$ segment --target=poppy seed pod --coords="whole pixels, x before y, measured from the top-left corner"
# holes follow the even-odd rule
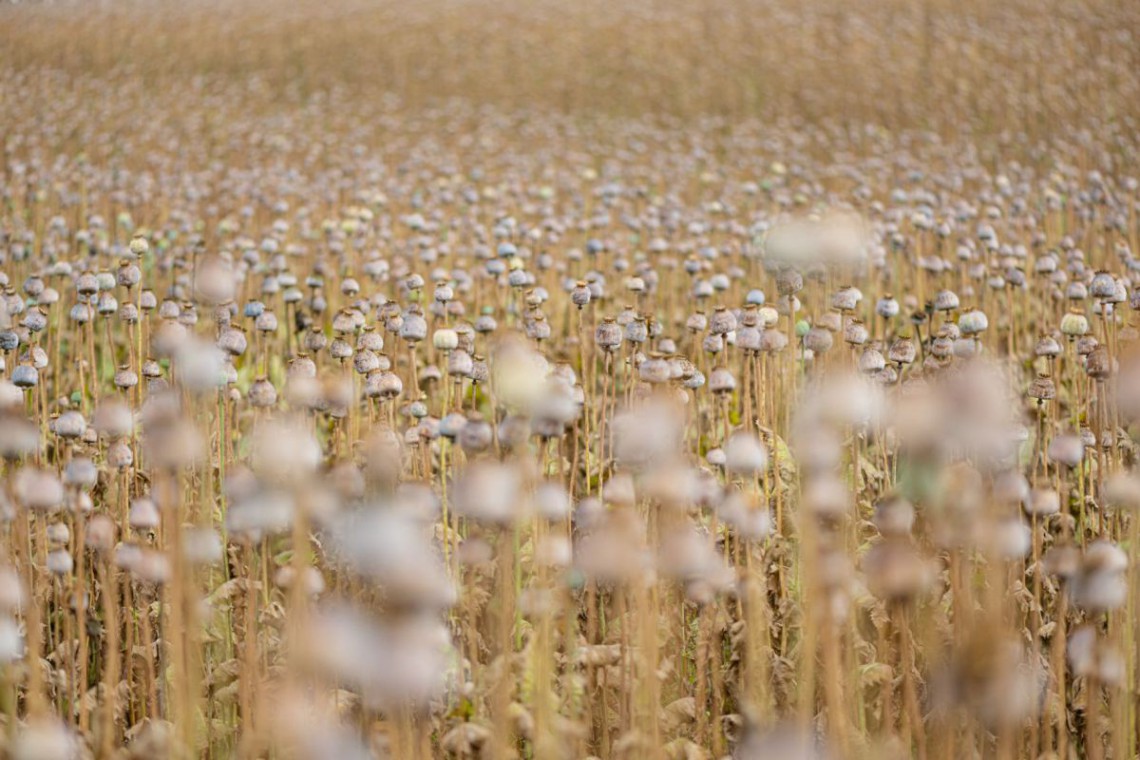
[[[194,277],[194,292],[196,297],[205,303],[220,304],[232,300],[235,288],[235,280],[233,271],[229,263],[218,257],[212,257],[198,262]]]
[[[909,338],[901,338],[892,343],[888,353],[888,357],[891,362],[898,365],[910,364],[916,359],[916,349],[914,344]]]
[[[399,329],[399,334],[401,338],[408,342],[414,344],[427,338],[427,324],[421,313],[410,310],[403,315],[403,321]]]
[[[1035,347],[1035,355],[1039,357],[1054,358],[1060,355],[1062,351],[1060,344],[1051,336],[1045,336],[1038,341]]]
[[[730,393],[735,391],[737,385],[736,380],[731,371],[724,367],[719,367],[712,370],[709,379],[709,390],[718,395]]]
[[[251,405],[258,408],[265,408],[274,406],[277,401],[277,393],[275,388],[271,382],[263,376],[256,379],[251,385],[247,394],[247,398]]]
[[[796,270],[787,266],[779,272],[776,279],[777,289],[778,293],[782,296],[794,295],[803,289],[804,285],[803,276]]]
[[[259,331],[265,333],[275,333],[278,329],[278,321],[276,316],[273,312],[266,310],[257,316],[255,320],[255,328]]]
[[[1096,273],[1089,285],[1089,294],[1096,299],[1106,301],[1114,299],[1117,291],[1116,281],[1109,272],[1102,270]]]
[[[459,340],[458,335],[454,330],[444,328],[436,330],[433,334],[433,345],[437,350],[444,351],[451,351],[457,348]]]
[[[1113,360],[1108,351],[1107,347],[1103,345],[1098,345],[1091,350],[1087,355],[1085,361],[1085,370],[1089,377],[1099,380],[1105,379],[1111,376],[1113,368]]]
[[[843,337],[844,342],[853,347],[863,345],[869,340],[869,333],[865,325],[860,320],[849,320],[844,328]]]
[[[158,509],[153,500],[147,497],[140,497],[132,500],[128,516],[128,523],[132,529],[138,532],[147,532],[155,530],[160,525],[160,515]]]
[[[1048,455],[1051,460],[1068,467],[1073,468],[1079,465],[1084,456],[1084,445],[1080,436],[1070,433],[1055,435],[1048,446]]]
[[[736,333],[736,346],[742,350],[752,352],[759,352],[762,348],[762,331],[759,327],[747,326],[738,329]]]
[[[17,471],[13,477],[13,493],[18,503],[34,511],[55,512],[63,505],[65,494],[63,484],[54,473],[32,467],[23,467]]]
[[[143,257],[149,250],[149,243],[145,237],[139,236],[135,236],[130,241],[128,248],[129,252],[136,257]]]
[[[761,336],[761,350],[768,353],[776,353],[784,349],[788,344],[788,337],[783,333],[773,329],[766,329]]]
[[[1087,612],[1094,613],[1107,612],[1121,607],[1127,599],[1128,589],[1126,573],[1129,563],[1126,553],[1110,541],[1102,539],[1089,544],[1083,555],[1077,572],[1071,582],[1070,591],[1074,604]]]
[[[952,291],[943,289],[936,294],[933,306],[936,311],[952,311],[959,309],[959,297]]]
[[[104,401],[93,413],[92,425],[100,436],[112,439],[121,438],[130,434],[134,426],[133,414],[129,406],[125,402],[117,400]]]
[[[1087,319],[1082,313],[1071,311],[1062,317],[1060,328],[1063,335],[1072,338],[1083,336],[1088,332],[1089,326]]]
[[[962,314],[958,320],[958,326],[963,336],[973,336],[981,333],[988,329],[988,319],[985,313],[978,309],[972,309]]]
[[[757,475],[765,471],[768,463],[768,456],[766,448],[752,433],[738,432],[731,435],[724,444],[725,466],[726,470],[735,474],[749,477]]]
[[[1041,401],[1051,400],[1056,397],[1056,389],[1053,380],[1046,374],[1041,374],[1030,384],[1027,395],[1031,398]]]
[[[722,306],[718,306],[709,320],[709,331],[715,335],[725,335],[737,328],[737,321],[735,315]]]
[[[592,298],[590,289],[585,281],[578,281],[571,290],[570,295],[571,302],[581,310],[590,303]]]
[[[810,328],[803,338],[804,346],[814,354],[822,354],[827,352],[833,346],[833,337],[831,331],[819,326]]]
[[[21,364],[14,368],[11,377],[12,382],[17,388],[26,389],[34,387],[38,384],[39,378],[37,369],[30,364]]]
[[[456,439],[460,447],[468,453],[473,454],[485,451],[492,445],[494,438],[494,432],[491,424],[484,420],[481,415],[474,413],[468,416],[467,423],[460,429]]]
[[[891,319],[897,316],[900,311],[900,306],[897,300],[891,296],[887,295],[877,301],[876,306],[876,314],[882,318],[887,319]]]
[[[228,327],[220,332],[217,342],[218,347],[231,356],[240,356],[244,354],[247,348],[247,340],[243,331],[235,327]]]
[[[82,414],[76,411],[68,411],[56,418],[50,425],[50,427],[54,433],[62,438],[69,439],[76,439],[82,437],[88,427],[85,419]]]
[[[595,341],[599,347],[608,352],[614,351],[621,345],[623,338],[623,333],[622,329],[612,317],[605,317],[595,330]]]
[[[116,525],[110,516],[100,514],[92,517],[87,523],[85,535],[85,545],[92,550],[101,554],[105,554],[113,548],[116,536]]]
[[[875,502],[872,522],[881,535],[887,538],[902,538],[910,535],[914,525],[916,514],[913,505],[906,499],[896,494],[892,494]]]
[[[702,342],[702,348],[704,352],[715,355],[724,350],[725,342],[723,335],[710,334],[705,336]]]
[[[520,496],[521,478],[516,468],[504,464],[479,463],[468,466],[456,484],[454,502],[457,513],[476,520],[496,524],[507,524],[517,516],[521,516],[522,505]]]
[[[141,279],[141,272],[138,266],[129,261],[125,260],[121,262],[116,274],[116,281],[119,286],[129,288],[133,288],[138,285]]]
[[[64,470],[63,481],[66,486],[74,488],[85,489],[93,487],[98,479],[98,469],[90,459],[81,457],[70,460]]]
[[[1031,491],[1028,498],[1024,500],[1023,507],[1026,514],[1032,516],[1043,517],[1060,513],[1060,495],[1055,490],[1039,488]]]
[[[880,541],[872,545],[863,559],[863,567],[868,589],[876,598],[891,601],[912,599],[925,591],[933,579],[933,570],[930,564],[910,541],[902,539]]]
[[[831,300],[832,308],[842,311],[851,311],[857,308],[862,298],[862,293],[856,288],[852,286],[844,286],[834,293]]]
[[[123,439],[116,439],[107,445],[107,465],[115,469],[126,469],[135,463],[135,455],[131,452],[131,448],[129,443]]]

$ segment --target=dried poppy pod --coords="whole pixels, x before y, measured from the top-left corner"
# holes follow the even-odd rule
[[[954,344],[953,339],[944,334],[940,334],[931,342],[930,351],[930,356],[935,359],[942,360],[948,359],[953,356]]]
[[[459,342],[459,337],[456,331],[448,328],[442,328],[437,330],[433,333],[432,340],[434,348],[441,351],[447,352],[457,349]]]
[[[139,375],[128,365],[122,365],[116,370],[113,380],[115,386],[121,390],[126,390],[135,387],[139,384]]]
[[[31,363],[26,363],[17,365],[12,372],[11,379],[12,383],[17,387],[24,390],[35,387],[39,381],[39,375],[37,370]]]
[[[157,529],[160,523],[160,514],[156,504],[148,497],[143,496],[132,500],[128,515],[128,523],[134,531],[142,533],[151,532]]]
[[[822,354],[827,352],[833,345],[833,337],[831,331],[822,326],[814,326],[809,329],[803,337],[803,343],[806,349],[814,354]]]
[[[38,306],[27,310],[22,321],[22,325],[31,333],[37,333],[45,329],[48,324],[47,314]]]
[[[266,408],[274,406],[277,402],[277,392],[275,388],[266,376],[259,376],[251,385],[246,397],[252,406],[256,408]]]
[[[1117,284],[1111,273],[1104,270],[1099,270],[1094,276],[1089,285],[1089,293],[1093,298],[1104,301],[1110,301],[1114,299],[1117,293]]]
[[[617,324],[616,320],[611,317],[605,317],[595,330],[595,343],[606,352],[614,352],[621,344],[623,340],[623,332],[621,326]]]
[[[762,336],[763,332],[761,328],[754,326],[741,326],[736,332],[736,346],[742,350],[752,353],[758,353],[762,348]],[[665,343],[669,343],[672,349],[672,341],[661,341],[661,345],[664,351]]]
[[[967,311],[959,316],[958,322],[958,326],[963,336],[975,336],[983,332],[989,328],[988,319],[985,313],[979,309],[975,308]]]
[[[988,526],[980,538],[986,551],[1000,559],[1008,561],[1015,561],[1027,556],[1031,548],[1032,539],[1030,526],[1019,516],[1007,516],[995,520]]]
[[[722,335],[709,334],[704,337],[701,345],[704,352],[714,356],[723,351],[725,346],[725,341]]]
[[[120,320],[129,325],[133,325],[138,323],[140,316],[139,310],[134,303],[126,302],[120,305],[117,314]]]
[[[278,329],[278,320],[275,314],[271,311],[265,310],[255,318],[255,329],[263,333],[275,333]]]
[[[1105,345],[1097,345],[1088,353],[1085,359],[1085,370],[1089,377],[1098,380],[1103,380],[1112,376],[1114,361]]]
[[[863,297],[862,292],[857,288],[851,285],[847,285],[840,287],[832,296],[831,303],[832,308],[844,312],[855,310]]]
[[[1140,510],[1140,478],[1133,472],[1122,471],[1110,475],[1105,485],[1104,500],[1106,507],[1113,509],[1125,511],[1133,511]]]
[[[1060,495],[1053,489],[1038,488],[1031,491],[1028,497],[1023,503],[1023,508],[1026,514],[1032,516],[1040,518],[1060,513],[1061,502]]]
[[[302,346],[305,351],[313,354],[317,354],[328,345],[328,340],[320,325],[313,324],[305,334],[302,339]]]
[[[345,361],[353,356],[354,350],[349,342],[340,337],[335,337],[329,347],[329,352],[331,357],[339,361]]]
[[[1046,373],[1039,373],[1037,377],[1031,382],[1027,391],[1028,396],[1040,402],[1051,400],[1056,397],[1056,387],[1051,377]]]
[[[119,302],[108,292],[103,292],[98,296],[96,304],[96,310],[99,315],[104,316],[108,316],[116,313],[119,308]]]
[[[957,294],[952,291],[944,288],[937,293],[933,302],[933,309],[936,311],[942,311],[947,312],[959,309],[959,299]]]
[[[708,328],[710,332],[715,335],[725,335],[733,331],[737,328],[737,319],[733,313],[723,306],[717,306],[708,322]]]
[[[1087,318],[1081,313],[1077,311],[1070,311],[1061,319],[1060,329],[1062,334],[1071,339],[1078,338],[1087,334],[1089,327]]]
[[[1065,433],[1053,437],[1047,451],[1049,459],[1070,468],[1076,468],[1083,459],[1085,446],[1079,434]]]
[[[732,434],[725,442],[723,447],[725,458],[724,466],[728,472],[747,477],[753,477],[761,474],[766,471],[768,464],[768,453],[764,444],[752,433],[738,431]]]
[[[877,315],[884,319],[891,319],[897,316],[900,312],[900,307],[899,303],[892,295],[888,294],[881,298],[877,301],[875,310]]]
[[[375,325],[367,325],[362,329],[357,338],[356,347],[357,351],[367,350],[378,352],[382,351],[384,346],[384,340],[382,334],[376,330]]]
[[[1086,548],[1077,571],[1070,584],[1070,591],[1074,604],[1089,613],[1095,614],[1116,610],[1126,602],[1128,594],[1127,576],[1128,558],[1124,551],[1111,542],[1103,539],[1093,542]]]
[[[244,332],[240,327],[230,326],[223,329],[220,333],[217,340],[217,346],[231,356],[240,356],[244,354],[247,349],[248,343]]]
[[[844,342],[853,347],[865,345],[869,338],[869,333],[866,327],[861,320],[853,319],[847,321],[843,333],[843,338]]]
[[[888,358],[890,362],[899,366],[912,363],[916,356],[916,349],[914,343],[908,338],[900,338],[892,343],[888,353]]]
[[[1086,624],[1075,629],[1069,637],[1067,649],[1067,659],[1074,676],[1088,679],[1095,678],[1099,684],[1110,686],[1119,686],[1126,671],[1126,661],[1123,655],[1113,642],[1101,636],[1096,625]]]
[[[76,278],[75,283],[77,293],[81,296],[91,296],[98,292],[99,288],[98,280],[94,272],[86,271]]]
[[[802,504],[807,513],[819,520],[832,523],[840,522],[846,518],[851,508],[851,496],[844,483],[832,473],[824,473],[811,478],[804,486]]]
[[[724,367],[719,367],[712,370],[709,379],[709,390],[715,394],[720,395],[727,394],[735,391],[737,385],[736,380],[732,372],[728,369]]]
[[[53,513],[63,505],[65,497],[65,491],[62,483],[54,473],[30,466],[25,466],[16,471],[12,478],[12,494],[20,505],[34,511]]]
[[[82,457],[69,460],[64,470],[63,479],[64,485],[75,489],[88,489],[94,486],[98,479],[98,468],[90,459]]]
[[[153,380],[162,377],[163,371],[159,362],[153,359],[148,359],[143,362],[141,369],[143,376],[149,380]]]
[[[778,273],[776,278],[777,290],[780,296],[789,296],[799,292],[804,288],[804,282],[802,274],[795,269],[790,267],[784,267]]]
[[[903,538],[876,541],[863,557],[863,567],[868,589],[877,599],[890,602],[907,602],[922,594],[931,584],[934,574],[931,564],[910,540]]]
[[[366,349],[356,351],[353,357],[353,366],[355,372],[362,375],[366,375],[375,370],[382,368],[382,363],[380,358],[375,352]]]
[[[1085,357],[1100,345],[1098,340],[1093,335],[1085,335],[1077,338],[1075,349],[1078,356]]]
[[[706,331],[708,324],[708,317],[701,311],[697,311],[687,317],[686,324],[686,328],[691,332],[696,333]]]
[[[909,536],[912,532],[916,517],[916,512],[910,501],[897,494],[891,494],[875,502],[872,519],[872,523],[882,536],[886,538],[901,538]]]
[[[69,439],[77,439],[82,437],[87,429],[87,424],[86,420],[80,412],[72,410],[64,413],[50,422],[49,427],[55,434],[62,438]]]
[[[1043,336],[1037,343],[1035,347],[1035,355],[1039,357],[1054,358],[1060,355],[1062,351],[1061,347],[1057,340],[1051,336]]]

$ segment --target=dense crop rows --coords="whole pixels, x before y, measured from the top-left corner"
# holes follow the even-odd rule
[[[861,758],[1129,758],[1140,752],[1140,591],[1135,550],[1140,534],[1140,200],[1135,7],[1130,4],[902,8],[877,0],[849,13],[825,2],[713,4],[704,17],[670,2],[571,9],[451,3],[370,8],[343,0],[322,4],[55,6],[0,9],[0,141],[0,755],[21,760],[182,757]]]

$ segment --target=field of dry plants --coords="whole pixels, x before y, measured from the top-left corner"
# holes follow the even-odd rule
[[[194,1],[0,5],[0,759],[23,760],[467,758],[715,760],[1136,758],[1140,752],[1140,4],[1134,1],[654,0]]]

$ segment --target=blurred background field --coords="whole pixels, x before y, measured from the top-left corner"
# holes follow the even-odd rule
[[[352,98],[372,99],[389,93],[411,107],[457,96],[510,109],[551,109],[583,117],[656,114],[688,118],[706,115],[773,120],[879,124],[891,128],[933,129],[943,134],[1005,133],[1019,145],[1031,145],[1065,128],[1097,131],[1110,121],[1135,129],[1140,92],[1140,4],[1123,0],[967,2],[884,0],[714,0],[698,3],[670,0],[555,2],[551,0],[436,0],[384,2],[302,0],[298,2],[140,2],[9,6],[0,9],[0,66],[26,75],[33,98],[110,73],[162,94],[187,95],[187,87],[246,81],[253,100],[297,102],[333,90]]]

